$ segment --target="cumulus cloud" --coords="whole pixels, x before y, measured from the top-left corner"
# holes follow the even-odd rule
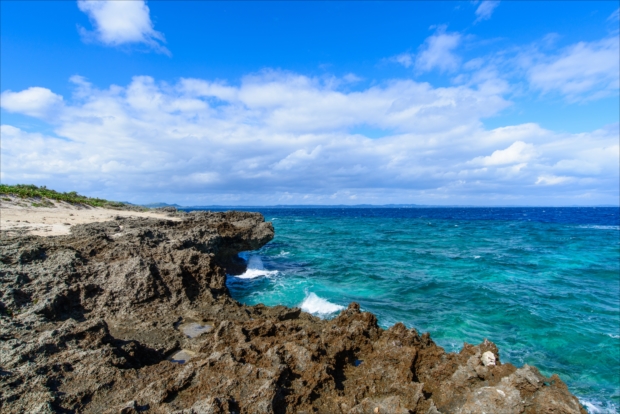
[[[100,89],[78,77],[72,78],[76,91],[48,121],[54,129],[54,136],[31,133],[11,125],[1,126],[2,182],[28,182],[84,191],[90,188],[106,189],[97,195],[136,202],[173,201],[190,205],[224,204],[335,203],[496,203],[561,203],[573,199],[575,194],[590,193],[596,202],[609,202],[618,198],[618,124],[587,134],[558,134],[530,123],[486,131],[479,120],[497,113],[509,103],[496,90],[463,86],[440,88],[409,80],[394,80],[353,91],[339,88],[343,83],[286,72],[266,71],[245,77],[236,86],[204,79],[183,79],[171,86],[145,76],[136,77],[127,85]],[[393,131],[383,138],[373,139],[353,131],[362,124]],[[10,102],[7,107],[3,94],[2,107],[40,118],[42,112]],[[557,184],[554,177],[570,177],[570,188]]]
[[[529,69],[529,80],[532,86],[546,93],[553,91],[559,92],[572,101],[595,99],[612,94],[616,94],[620,85],[620,69],[619,60],[620,52],[618,35],[592,42],[580,42],[567,48],[557,55],[543,57],[540,62],[534,63]]]
[[[317,79],[286,72],[265,71],[260,74],[244,77],[241,87],[231,87],[223,84],[194,79],[183,79],[178,86],[186,99],[218,99],[219,105],[218,110],[234,111],[238,116],[257,117],[263,125],[278,131],[297,132],[328,132],[363,125],[406,132],[439,130],[474,123],[480,116],[490,116],[510,104],[496,94],[464,87],[433,88],[426,83],[420,83],[409,80],[392,80],[380,86],[374,86],[360,92],[344,92],[329,84]],[[157,98],[149,97],[147,101],[152,104]]]
[[[475,164],[478,164],[486,166],[503,165],[507,164],[524,163],[535,157],[536,153],[534,145],[526,143],[522,141],[516,141],[509,147],[503,150],[495,150],[490,156],[478,157],[471,161]]]
[[[458,33],[449,33],[445,32],[445,27],[440,27],[435,34],[427,38],[416,58],[415,65],[416,69],[423,72],[437,69],[442,72],[448,72],[456,70],[460,64],[460,58],[453,51],[461,44],[462,36]],[[406,58],[403,58],[403,62],[407,62]]]
[[[94,28],[92,32],[80,27],[80,33],[85,41],[96,40],[107,46],[117,46],[129,44],[142,44],[159,53],[171,54],[163,45],[165,39],[163,34],[155,30],[151,20],[149,8],[143,0],[122,1],[106,0],[77,0],[78,8],[88,16],[92,23]]]
[[[478,6],[475,12],[476,18],[475,22],[477,22],[490,19],[495,9],[499,4],[499,1],[489,0],[482,0]]]
[[[2,108],[10,112],[16,112],[35,117],[43,118],[55,111],[60,110],[63,104],[63,97],[53,93],[50,89],[39,87],[32,87],[19,92],[13,92],[9,90],[2,93],[0,97]]]
[[[0,142],[3,161],[2,180],[9,178],[17,172],[22,180],[37,179],[48,179],[59,174],[79,174],[80,168],[84,166],[83,159],[79,154],[78,147],[69,141],[36,133],[28,133],[18,128],[8,125],[0,125]]]

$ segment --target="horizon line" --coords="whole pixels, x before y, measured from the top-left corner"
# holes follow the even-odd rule
[[[459,204],[447,205],[425,204],[327,204],[283,204],[261,205],[242,205],[228,204],[183,206],[178,204],[160,203],[147,203],[143,204],[135,204],[147,207],[157,208],[160,207],[172,207],[184,209],[201,208],[277,208],[382,208],[477,208],[620,208],[620,204],[616,205],[610,204],[584,205],[489,205]]]

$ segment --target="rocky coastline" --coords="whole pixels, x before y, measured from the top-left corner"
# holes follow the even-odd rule
[[[109,221],[71,226],[71,234],[49,237],[3,232],[0,241],[0,411],[4,413],[222,413],[426,413],[586,413],[558,376],[545,377],[533,366],[516,367],[501,361],[499,349],[491,342],[464,346],[460,353],[447,353],[429,337],[399,323],[386,330],[379,327],[375,316],[363,311],[354,303],[332,320],[323,320],[295,308],[242,305],[231,298],[226,287],[226,274],[242,273],[245,263],[237,257],[238,252],[257,249],[273,239],[274,229],[260,214],[240,212],[213,213],[203,212],[182,213],[170,211],[170,219],[117,216]]]

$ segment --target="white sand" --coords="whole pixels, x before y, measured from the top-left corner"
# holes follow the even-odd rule
[[[181,219],[174,217],[168,217],[165,213],[147,212],[139,212],[109,209],[86,206],[76,206],[68,203],[51,200],[45,202],[53,203],[54,207],[34,207],[32,203],[41,203],[41,200],[31,199],[22,199],[18,197],[2,194],[0,198],[0,230],[24,232],[35,235],[44,236],[53,236],[69,234],[71,225],[79,224],[108,221],[117,216],[128,217],[139,217],[160,218],[176,221]]]

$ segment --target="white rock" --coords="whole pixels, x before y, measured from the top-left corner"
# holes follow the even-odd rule
[[[481,360],[484,366],[495,366],[496,364],[496,358],[494,354],[490,351],[489,351],[482,353]]]

